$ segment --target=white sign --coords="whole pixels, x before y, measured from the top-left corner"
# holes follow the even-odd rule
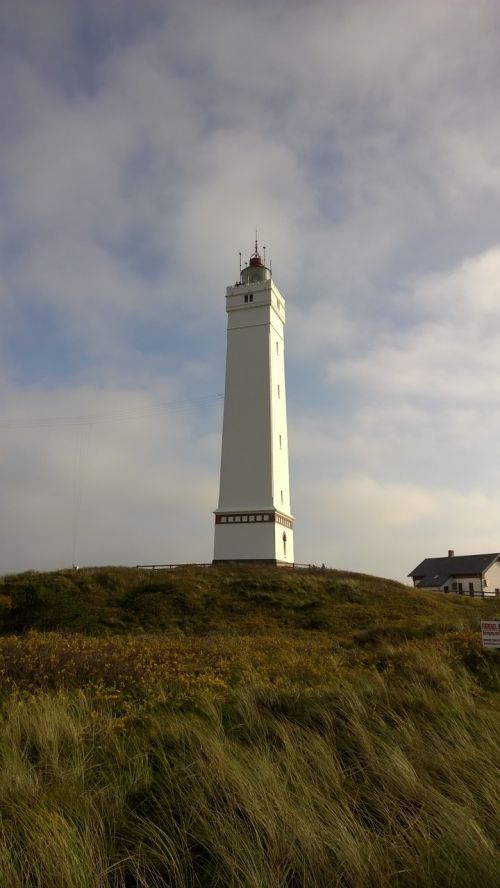
[[[493,621],[481,621],[481,630],[483,647],[488,648],[500,648],[500,621]]]

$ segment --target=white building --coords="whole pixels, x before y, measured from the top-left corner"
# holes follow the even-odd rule
[[[219,502],[215,514],[214,562],[227,561],[262,561],[277,564],[288,564],[294,562],[293,525],[290,504],[284,353],[285,301],[272,279],[270,269],[261,261],[256,240],[254,253],[240,275],[240,280],[226,290],[226,310],[228,314],[226,371]]]
[[[485,597],[500,596],[500,553],[494,553],[456,556],[453,550],[448,550],[448,557],[430,558],[424,559],[408,576],[412,578],[415,587],[451,592],[473,596],[480,595]]]

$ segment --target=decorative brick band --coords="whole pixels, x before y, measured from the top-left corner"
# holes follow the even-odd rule
[[[277,512],[275,515],[275,521],[280,524],[290,529],[293,529],[293,521],[288,517]]]
[[[215,514],[215,524],[229,524],[266,523],[278,523],[283,526],[293,530],[293,521],[288,517],[276,511],[267,511],[263,512],[246,512]]]

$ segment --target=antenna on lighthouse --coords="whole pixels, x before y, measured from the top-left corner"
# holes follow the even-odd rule
[[[256,225],[255,234],[255,251],[254,255],[257,256],[258,254],[258,236],[257,227]]]
[[[265,256],[266,252],[266,248],[267,247],[263,246],[263,263],[265,267],[266,262],[266,258]]]
[[[240,279],[241,281],[242,265],[242,253],[243,252],[239,251],[239,269]]]

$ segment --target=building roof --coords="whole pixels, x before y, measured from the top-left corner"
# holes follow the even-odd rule
[[[448,578],[473,574],[482,574],[493,563],[500,558],[500,553],[483,554],[432,558],[425,559],[407,576],[419,579],[418,586],[423,587],[435,587],[443,585]]]

